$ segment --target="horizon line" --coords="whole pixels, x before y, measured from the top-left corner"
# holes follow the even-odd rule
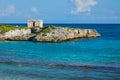
[[[120,23],[42,23],[45,24],[120,24]],[[0,23],[1,24],[28,24],[26,23]]]

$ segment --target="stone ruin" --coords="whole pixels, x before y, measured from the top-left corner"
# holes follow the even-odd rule
[[[28,28],[38,27],[43,28],[43,20],[28,20]]]

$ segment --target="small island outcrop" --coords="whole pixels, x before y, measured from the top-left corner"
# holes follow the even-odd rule
[[[47,26],[43,28],[36,27],[30,28],[22,27],[10,26],[0,25],[0,41],[6,41],[4,40],[13,41],[29,41],[44,42],[56,42],[65,41],[78,38],[93,38],[98,37],[101,35],[94,29],[82,29],[76,28],[64,27],[48,26]]]

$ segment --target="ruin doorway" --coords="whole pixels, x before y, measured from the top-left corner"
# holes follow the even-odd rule
[[[35,27],[35,22],[33,22],[33,26]]]

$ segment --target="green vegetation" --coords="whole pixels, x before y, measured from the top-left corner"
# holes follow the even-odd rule
[[[44,29],[43,27],[43,29],[39,34],[39,35],[46,36],[47,36],[48,32],[49,33],[54,29],[58,28],[58,26],[47,25]],[[73,30],[74,30],[74,28],[68,27],[66,27],[68,31]],[[51,33],[54,34],[54,33],[55,32]]]
[[[43,36],[47,36],[47,34],[51,32],[53,28],[54,29],[57,27],[55,26],[49,26],[51,25],[47,26],[44,28],[43,29],[39,34]]]
[[[16,26],[6,25],[0,25],[0,33],[4,33],[9,31],[19,29],[19,30],[24,29],[29,29],[27,27],[19,26],[20,27]]]
[[[52,27],[48,26],[50,27],[46,27],[39,33],[43,36],[47,36],[47,33],[50,33],[52,29]]]
[[[59,26],[47,25],[46,28],[48,28],[48,27],[52,29],[54,29],[58,27]]]
[[[68,31],[70,30],[74,30],[74,28],[68,27],[66,27]]]

